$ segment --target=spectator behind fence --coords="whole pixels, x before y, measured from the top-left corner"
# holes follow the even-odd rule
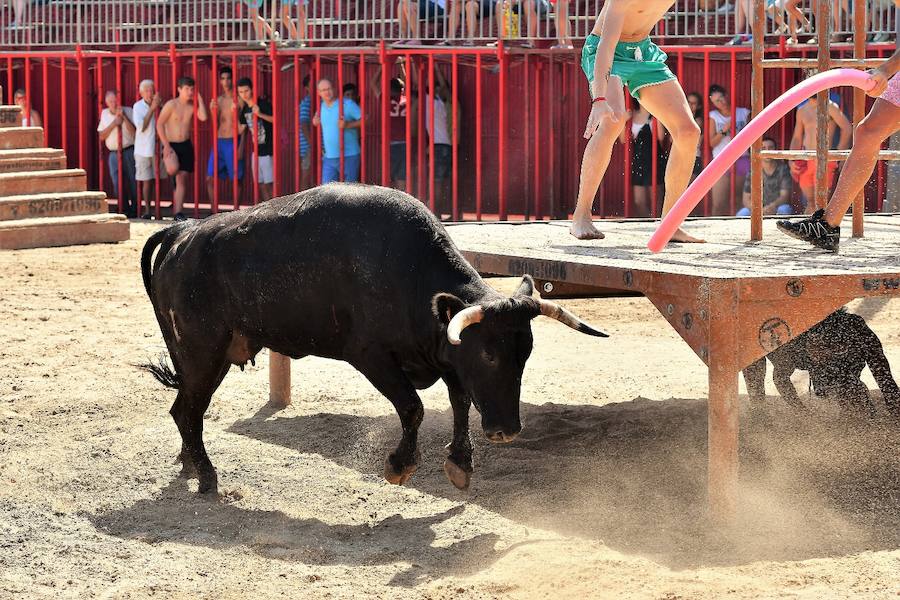
[[[701,134],[698,143],[695,161],[692,173],[691,181],[697,177],[702,171],[704,167],[703,158],[703,130],[704,126],[703,109],[703,103],[701,95],[697,92],[689,92],[686,97],[693,117],[700,130]]]
[[[358,86],[354,82],[344,84],[341,91],[342,95],[345,99],[349,99],[357,104],[360,102]]]
[[[335,94],[332,82],[326,78],[318,82],[317,88],[321,102],[319,108],[312,121],[314,125],[321,128],[324,155],[321,172],[322,184],[340,180],[341,150],[341,136],[343,133],[343,181],[358,182],[359,178],[361,146],[360,148],[359,129],[362,117],[360,107],[348,98],[344,98],[342,106]]]
[[[734,134],[738,133],[746,126],[750,119],[750,113],[749,109],[741,107],[736,108],[734,118],[736,131],[732,133],[732,121],[731,106],[726,90],[721,86],[713,84],[709,90],[709,98],[715,109],[709,113],[709,143],[712,150],[712,158],[717,157],[730,142]],[[742,195],[744,180],[749,173],[750,165],[749,152],[745,152],[737,161],[732,169],[715,183],[712,190],[713,215],[725,215],[730,214],[732,205],[731,201]],[[732,196],[731,174],[734,180],[734,196]]]
[[[407,122],[409,122],[411,140],[417,135],[417,121],[416,102],[410,102],[407,96],[407,85],[402,77],[391,78],[389,83],[390,105],[389,120],[390,142],[390,170],[391,184],[397,189],[407,191]],[[380,99],[381,93],[381,72],[380,70],[370,79],[372,92],[376,99]],[[403,63],[400,64],[401,75],[405,75]],[[410,69],[410,75],[415,70]]]
[[[110,90],[105,93],[106,108],[102,110],[97,130],[101,139],[109,150],[108,161],[109,171],[116,197],[120,199],[125,213],[130,217],[136,216],[137,208],[137,197],[135,175],[135,162],[134,153],[135,129],[131,108],[124,108],[120,105],[117,91]],[[120,165],[123,189],[119,188]],[[118,151],[121,143],[121,156]]]
[[[14,93],[14,103],[22,109],[17,116],[17,125],[23,127],[43,127],[42,119],[40,113],[33,108],[30,108],[29,114],[26,116],[26,93],[24,89],[16,89]]]
[[[763,189],[763,197],[762,202],[764,215],[790,215],[795,213],[791,203],[791,198],[793,183],[789,167],[785,161],[763,157],[762,161]],[[751,215],[751,178],[747,177],[743,189],[743,206],[736,214],[743,217]],[[777,149],[777,145],[774,139],[770,137],[764,137],[761,149],[769,151]]]
[[[258,150],[258,162],[254,153],[251,165],[258,164],[257,182],[261,201],[266,201],[272,198],[272,186],[274,179],[273,148],[273,113],[271,104],[265,99],[255,97],[250,78],[241,78],[237,84],[238,94],[243,104],[241,115],[246,127],[250,133],[251,139],[254,131],[254,115],[259,124],[256,140],[256,150]],[[251,151],[254,152],[254,147],[251,141]]]
[[[448,0],[404,0],[400,0],[397,7],[397,12],[399,19],[400,36],[411,38],[402,43],[416,44],[421,43],[421,21],[437,22],[444,19]],[[453,13],[458,23],[459,9],[454,7]],[[447,37],[455,37],[456,27],[452,27],[453,35]],[[451,2],[461,4],[462,0],[449,0]]]
[[[136,180],[142,184],[141,196],[146,204],[146,211],[142,213],[143,205],[137,207],[137,212],[145,219],[151,219],[151,201],[156,174],[156,112],[161,104],[161,97],[156,93],[154,81],[148,79],[140,82],[139,87],[140,99],[133,105],[132,112],[136,130],[134,147],[135,169]]]
[[[453,116],[452,111],[452,91],[440,69],[435,69],[435,93],[426,95],[426,105],[425,124],[426,130],[434,146],[435,210],[439,216],[447,207],[444,202],[452,173]],[[457,101],[457,123],[461,123],[461,103]],[[455,131],[458,144],[460,126]]]
[[[164,161],[167,173],[175,178],[173,217],[178,221],[187,219],[182,212],[189,182],[189,177],[194,169],[194,149],[191,137],[193,129],[194,99],[196,95],[196,111],[198,120],[205,122],[209,117],[201,95],[195,92],[195,81],[191,77],[183,76],[177,80],[177,97],[168,101],[164,106],[157,120],[157,134],[164,149]]]
[[[211,111],[217,125],[216,153],[210,153],[207,166],[206,183],[208,198],[212,203],[215,195],[215,176],[222,180],[235,182],[237,189],[235,193],[238,198],[241,193],[241,184],[244,176],[243,141],[244,124],[235,119],[235,103],[232,68],[226,66],[219,70],[219,80],[222,92],[210,105]],[[235,172],[235,160],[237,156],[237,168]],[[237,138],[237,147],[235,147],[235,138]]]
[[[795,127],[790,146],[792,150],[817,150],[817,121],[818,99],[814,96],[797,108]],[[805,204],[805,211],[810,212],[813,207],[815,194],[817,166],[818,159],[811,159],[790,161],[790,171],[799,184]],[[846,149],[850,147],[853,131],[853,125],[832,98],[828,99],[828,128],[827,135],[829,150],[836,131],[841,130],[837,149]],[[828,161],[826,169],[826,187],[830,190],[838,164],[833,161]]]
[[[572,50],[574,46],[569,35],[569,6],[570,0],[550,0],[555,6],[555,20],[557,39],[557,43],[550,49],[565,49]]]
[[[311,97],[308,92],[308,88],[311,76],[307,75],[302,80],[301,90],[302,98],[299,107],[298,123],[299,127],[298,134],[298,146],[300,157],[301,181],[301,190],[312,187],[313,181],[311,170],[311,162],[312,154],[311,150],[312,130],[312,122]]]
[[[652,217],[651,205],[653,178],[653,127],[657,128],[658,137],[656,150],[657,182],[660,197],[662,197],[662,184],[666,170],[667,160],[666,142],[667,132],[662,124],[656,119],[652,118],[649,112],[636,100],[635,109],[628,112],[627,120],[631,120],[631,125],[622,129],[619,139],[621,144],[625,144],[630,131],[632,141],[630,170],[634,204],[634,217]]]

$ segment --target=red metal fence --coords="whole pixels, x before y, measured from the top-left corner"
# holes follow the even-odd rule
[[[455,218],[526,218],[566,217],[574,207],[584,143],[581,133],[590,107],[586,84],[575,52],[547,52],[482,48],[388,48],[384,46],[354,50],[182,51],[7,53],[0,57],[0,84],[4,84],[9,102],[16,87],[26,89],[26,104],[43,113],[46,144],[65,149],[70,165],[87,169],[91,187],[113,193],[96,127],[106,89],[122,90],[122,103],[128,107],[136,100],[139,81],[153,78],[163,99],[174,97],[176,77],[190,74],[207,103],[219,93],[216,70],[227,65],[234,69],[234,79],[252,77],[255,91],[271,100],[274,110],[274,193],[280,196],[303,188],[298,136],[299,102],[305,94],[315,95],[315,81],[326,76],[334,81],[338,90],[347,82],[356,82],[360,91],[362,154],[361,179],[368,183],[390,184],[390,162],[387,77],[381,77],[381,94],[376,94],[369,85],[379,70],[397,76],[399,58],[415,73],[416,88],[434,89],[436,72],[441,71],[451,88],[450,109],[461,108],[462,118],[453,120],[452,166],[448,181],[436,180],[434,143],[426,134],[426,94],[419,92],[410,100],[418,106],[416,127],[407,117],[408,173],[407,188],[437,212]],[[703,114],[709,114],[708,87],[715,82],[730,90],[732,106],[750,106],[750,76],[749,47],[670,46],[665,48],[685,91],[698,91],[704,100]],[[212,199],[205,192],[206,158],[215,153],[216,123],[195,121],[193,136],[197,161],[187,205],[196,215],[252,204],[259,199],[257,185],[238,186],[216,179]],[[624,146],[618,143],[594,208],[600,216],[629,216],[633,215],[629,135]],[[766,72],[766,97],[772,99],[796,82],[794,72]],[[884,196],[884,167],[881,163],[869,189],[869,210],[879,210]],[[163,175],[156,186],[155,211],[159,215],[171,196],[171,186]],[[786,119],[772,131],[781,148],[788,147],[794,121]],[[815,53],[815,49],[780,47],[772,55],[788,56]],[[653,214],[657,214],[662,201],[658,185],[652,185]],[[708,128],[704,122],[703,162],[709,161]],[[321,175],[318,151],[313,153],[313,172],[317,182]],[[258,172],[251,164],[244,179],[252,183]],[[740,190],[732,189],[732,210],[738,205]],[[654,163],[653,182],[663,180]],[[248,165],[252,142],[244,147]],[[849,107],[850,93],[841,93]],[[708,200],[702,213],[711,214]],[[309,75],[308,89],[300,84]]]

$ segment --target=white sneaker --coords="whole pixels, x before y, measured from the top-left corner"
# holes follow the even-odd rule
[[[715,14],[727,14],[731,13],[734,9],[736,5],[726,2],[724,5],[720,6],[715,10]]]

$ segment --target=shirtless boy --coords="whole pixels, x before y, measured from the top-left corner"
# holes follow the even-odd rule
[[[582,51],[582,67],[588,79],[592,100],[592,107],[584,134],[588,140],[583,159],[578,199],[570,232],[579,239],[601,239],[605,236],[592,223],[591,210],[594,197],[607,168],[614,143],[625,124],[625,103],[623,86],[628,86],[630,92],[672,135],[672,146],[665,176],[665,197],[662,214],[666,214],[685,190],[691,178],[700,131],[693,117],[681,86],[666,65],[666,54],[649,40],[648,34],[672,5],[674,0],[607,0]],[[678,228],[671,241],[702,242]]]
[[[843,168],[830,202],[824,209],[819,209],[809,218],[798,221],[780,221],[776,224],[780,230],[791,236],[832,252],[838,253],[840,238],[840,223],[855,198],[862,192],[873,171],[878,159],[878,153],[884,140],[900,130],[900,45],[893,55],[876,69],[869,71],[869,76],[875,87],[867,93],[877,99],[866,117],[860,122],[855,131],[852,150]],[[897,39],[900,40],[900,18],[897,22]],[[895,6],[900,10],[900,0],[894,0]]]
[[[244,171],[243,148],[243,134],[246,126],[234,117],[240,113],[241,105],[235,110],[235,95],[233,83],[233,75],[231,67],[223,67],[219,72],[219,79],[222,92],[210,106],[212,112],[217,121],[217,129],[216,152],[210,154],[207,166],[206,186],[209,200],[213,203],[214,191],[214,176],[227,181],[236,181],[237,189],[236,193],[239,198]],[[237,172],[235,178],[235,138],[237,138]]]
[[[175,176],[174,205],[173,210],[175,220],[186,220],[182,210],[189,183],[189,177],[194,169],[194,150],[191,138],[194,108],[195,82],[191,77],[180,77],[177,82],[177,97],[166,102],[157,120],[157,135],[163,146],[164,160],[173,153],[178,159],[178,170]],[[200,94],[196,93],[196,108],[198,121],[206,121],[208,117],[207,109]]]
[[[817,118],[818,102],[815,95],[796,110],[796,122],[790,148],[794,150],[817,150]],[[817,159],[791,161],[790,165],[793,178],[797,180],[807,204],[808,209],[814,205],[817,164]],[[841,150],[849,148],[852,136],[852,124],[836,103],[829,99],[828,110],[829,117],[827,139],[833,140],[836,127],[840,130],[840,140],[838,146]],[[836,162],[828,162],[826,186],[830,189],[832,184],[836,166]]]

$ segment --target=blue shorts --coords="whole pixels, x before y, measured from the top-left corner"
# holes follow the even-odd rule
[[[419,16],[419,20],[436,20],[444,17],[444,10],[438,5],[431,0],[418,0]]]
[[[344,177],[341,181],[340,174],[340,158],[322,158],[322,184],[339,181],[350,182],[358,182],[360,169],[360,155],[344,156]]]
[[[217,141],[217,157],[212,152],[209,157],[207,171],[207,176],[212,177],[214,173],[214,158],[217,158],[218,166],[216,170],[220,179],[234,179],[234,146],[233,139],[229,138],[219,138]],[[243,179],[244,169],[244,160],[238,159],[237,180]]]

